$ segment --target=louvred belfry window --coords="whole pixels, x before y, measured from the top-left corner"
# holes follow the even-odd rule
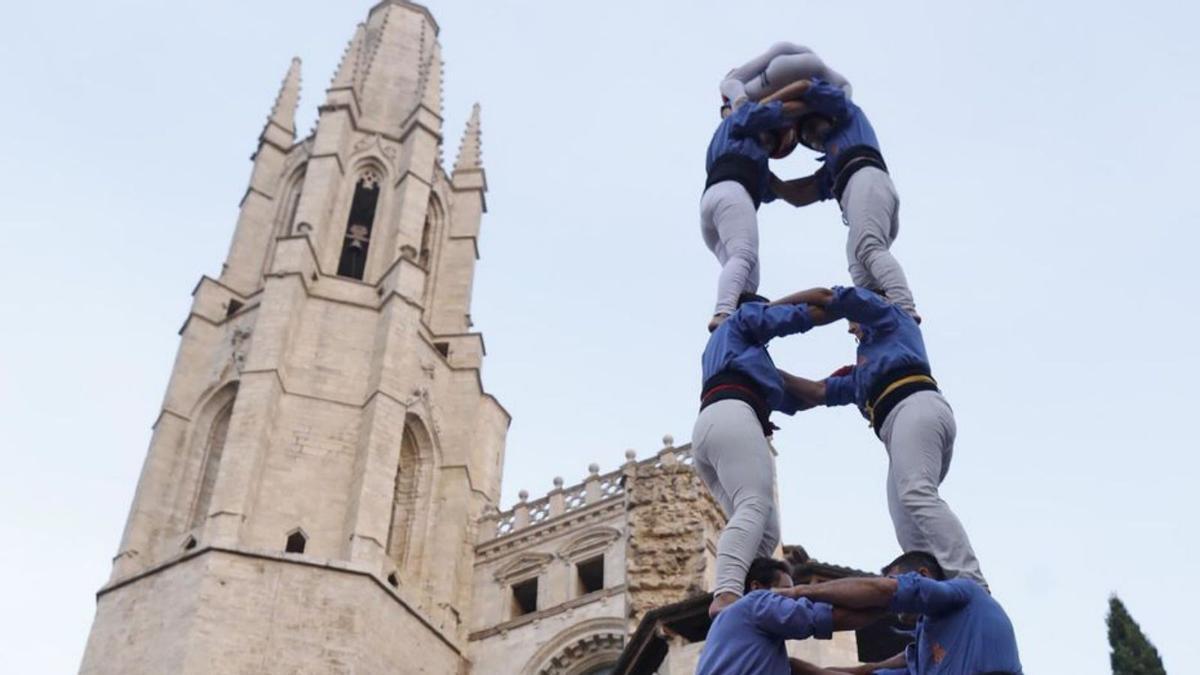
[[[373,223],[380,193],[380,182],[378,174],[369,170],[363,174],[356,184],[345,234],[337,275],[361,280],[364,276]]]

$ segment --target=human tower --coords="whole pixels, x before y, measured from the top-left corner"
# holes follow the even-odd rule
[[[703,382],[700,411],[692,437],[696,472],[729,518],[718,542],[716,580],[709,612],[715,618],[697,672],[701,675],[812,673],[1019,674],[1021,670],[1012,623],[991,594],[964,527],[938,492],[950,466],[956,432],[954,414],[934,378],[920,328],[921,321],[905,273],[889,248],[898,235],[898,198],[875,133],[864,111],[852,101],[852,84],[804,46],[781,43],[727,75],[721,85],[721,119],[707,151],[707,180],[700,204],[702,237],[721,265],[709,339],[702,357]],[[780,539],[774,460],[767,439],[774,429],[770,414],[855,404],[885,447],[888,460],[887,503],[902,554],[882,569],[882,576],[794,586],[786,563],[770,558]],[[848,233],[846,250],[852,286],[808,289],[771,302],[756,294],[759,281],[757,209],[778,197],[796,207],[836,198]],[[904,614],[916,624],[908,649],[885,662],[830,670],[786,656],[786,639],[829,638],[833,631],[863,627],[888,612]],[[766,350],[771,339],[800,333],[845,319],[857,342],[857,361],[818,381],[779,370]],[[820,168],[810,176],[784,181],[770,171],[770,160],[788,156],[800,145],[819,153]]]

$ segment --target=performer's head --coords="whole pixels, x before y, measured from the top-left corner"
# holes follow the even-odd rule
[[[737,306],[738,308],[747,303],[770,303],[769,299],[756,293],[744,292],[739,295],[737,302]]]
[[[799,137],[795,127],[789,127],[783,130],[772,132],[765,132],[760,135],[760,142],[772,159],[781,159],[791,154],[799,143]]]
[[[908,573],[914,573],[939,581],[946,580],[946,575],[941,565],[932,554],[922,551],[912,551],[903,554],[884,567],[881,571],[884,576],[893,577]],[[919,615],[902,613],[898,615],[901,623],[908,625],[915,625]]]
[[[784,588],[789,588],[794,585],[790,566],[784,561],[768,557],[760,557],[751,562],[745,581],[744,594],[755,590]]]
[[[863,337],[863,332],[860,324],[849,320],[848,332],[855,336],[856,340],[861,341]],[[872,288],[866,289],[875,293],[887,301],[887,295],[882,289]]]
[[[892,577],[907,573],[914,572],[922,576],[936,580],[941,581],[946,579],[946,575],[941,565],[932,554],[922,551],[911,551],[901,555],[884,567],[881,571],[882,575]]]
[[[812,150],[824,151],[824,143],[833,128],[833,121],[826,116],[814,112],[801,117],[797,122],[796,126],[799,142]]]

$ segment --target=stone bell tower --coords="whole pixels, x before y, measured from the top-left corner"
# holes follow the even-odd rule
[[[293,60],[258,143],[231,245],[219,278],[201,278],[182,329],[180,346],[109,581],[98,593],[97,611],[81,668],[83,673],[456,673],[465,671],[477,520],[497,503],[508,414],[481,386],[482,336],[471,331],[470,301],[486,182],[481,162],[479,110],[473,110],[452,171],[442,166],[442,63],[437,24],[426,8],[410,2],[386,0],[375,5],[353,36],[329,87],[313,134],[297,142],[294,116],[300,94],[300,61]]]

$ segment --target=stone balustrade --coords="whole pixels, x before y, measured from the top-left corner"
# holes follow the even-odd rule
[[[639,467],[660,467],[666,464],[692,464],[690,444],[676,449],[672,436],[668,435],[663,438],[663,448],[651,457],[638,462],[634,449],[627,450],[625,454],[626,461],[619,469],[603,474],[599,473],[599,465],[594,463],[588,467],[588,476],[580,483],[565,488],[562,477],[553,478],[553,489],[541,498],[531,501],[527,490],[520,490],[518,503],[511,509],[503,512],[493,509],[481,518],[480,543],[512,534],[525,528],[537,525],[597,503],[623,496],[625,491],[625,477],[636,474]]]

